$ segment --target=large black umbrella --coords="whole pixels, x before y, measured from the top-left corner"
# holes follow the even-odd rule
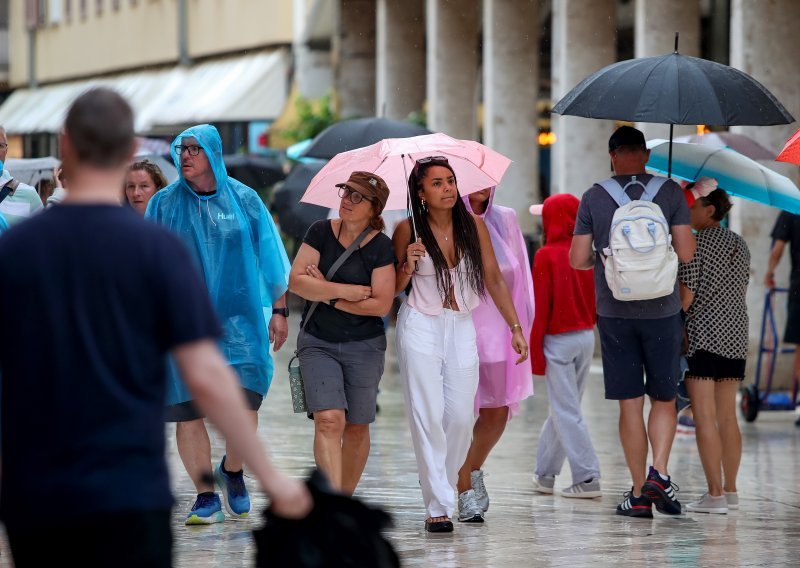
[[[314,176],[320,171],[325,163],[310,163],[306,164],[300,163],[294,167],[280,187],[275,191],[271,209],[277,216],[280,227],[283,232],[297,239],[301,239],[305,234],[308,228],[315,221],[326,218],[329,210],[320,206],[299,202]]]
[[[286,177],[283,171],[281,162],[268,156],[241,154],[223,156],[224,163],[229,176],[254,189],[262,189],[270,187]]]
[[[371,145],[387,138],[403,138],[432,133],[427,128],[413,123],[382,118],[363,118],[342,121],[331,125],[314,138],[313,142],[304,152],[302,156],[323,159],[330,159],[339,153]]]
[[[792,123],[794,119],[778,100],[760,83],[742,71],[715,62],[679,54],[677,50],[677,34],[674,53],[668,55],[627,60],[604,67],[583,80],[556,104],[552,113],[593,118],[670,124],[670,143],[674,124],[694,125],[699,124],[722,125],[771,125]]]

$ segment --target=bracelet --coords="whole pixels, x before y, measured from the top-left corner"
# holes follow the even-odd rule
[[[408,263],[406,260],[403,265],[402,271],[405,275],[412,276],[413,276],[413,269],[411,273],[406,272],[405,267],[406,265],[407,267]]]
[[[510,326],[510,330],[511,330],[513,334],[513,332],[515,328],[520,328],[518,329],[522,330],[522,326],[518,323],[517,323]]]

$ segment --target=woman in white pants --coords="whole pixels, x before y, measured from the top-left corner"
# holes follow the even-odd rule
[[[398,317],[396,342],[401,375],[403,379],[407,410],[427,515],[425,527],[429,532],[451,532],[458,472],[469,449],[474,418],[474,401],[478,383],[478,357],[474,325],[470,313],[479,303],[480,297],[488,292],[511,330],[513,348],[519,355],[518,364],[527,359],[528,347],[510,295],[497,263],[488,231],[482,219],[468,212],[458,193],[455,174],[445,157],[437,156],[418,159],[409,178],[412,214],[417,235],[413,235],[411,223],[407,220],[399,224],[392,238],[400,266],[395,289],[398,293],[411,284],[409,296]],[[459,521],[483,522],[482,514],[470,489],[459,495]]]

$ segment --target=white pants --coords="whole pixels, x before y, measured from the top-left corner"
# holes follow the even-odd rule
[[[543,348],[547,366],[545,376],[550,403],[549,417],[545,420],[540,436],[537,455],[536,474],[543,476],[559,476],[565,457],[570,462],[573,484],[600,477],[599,462],[591,441],[590,434],[581,412],[581,401],[585,389],[594,348],[594,335],[591,329],[554,335],[545,335]]]
[[[426,315],[404,304],[398,316],[396,342],[400,371],[403,381],[407,412],[426,511],[429,517],[452,517],[455,509],[455,493],[458,473],[464,462],[470,446],[474,421],[474,403],[479,377],[475,326],[469,313],[447,310],[439,316]]]

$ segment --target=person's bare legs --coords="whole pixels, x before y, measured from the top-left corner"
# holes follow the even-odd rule
[[[648,419],[647,433],[653,453],[653,467],[661,474],[668,475],[668,462],[677,426],[677,416],[675,399],[668,401],[661,401],[650,398],[651,408]]]
[[[742,450],[742,439],[737,419],[736,394],[740,385],[740,381],[734,380],[718,381],[715,386],[715,392],[717,419],[718,428],[721,441],[721,448],[722,470],[724,475],[723,490],[729,493],[737,492],[736,481],[741,460]]]
[[[358,485],[369,455],[370,445],[369,424],[358,424],[346,423],[342,437],[341,452],[341,491],[346,495],[352,495]]]
[[[480,408],[479,415],[473,429],[473,438],[464,465],[460,470],[457,485],[457,490],[459,494],[471,488],[471,472],[481,469],[488,456],[501,437],[507,425],[509,408],[506,406],[495,408]]]
[[[176,439],[179,454],[185,468],[196,488],[197,494],[214,491],[211,460],[211,448],[208,433],[203,419],[189,421],[176,423]]]
[[[314,455],[317,466],[328,478],[332,487],[337,490],[342,490],[342,441],[345,428],[345,409],[329,409],[314,412],[315,433],[314,442]]]
[[[241,459],[230,447],[226,442],[226,449],[225,470],[229,472],[237,472],[243,469],[243,464]],[[250,411],[249,413],[255,429],[257,429],[258,423],[258,416],[257,411]]]
[[[722,480],[722,444],[717,422],[717,415],[715,389],[716,384],[713,380],[705,379],[697,379],[687,375],[686,384],[692,403],[696,432],[696,441],[701,461],[707,481],[708,491],[710,495],[715,497],[723,495]]]
[[[625,457],[633,482],[633,495],[638,498],[641,494],[641,488],[646,479],[646,471],[648,448],[648,440],[643,416],[644,396],[618,401],[620,410],[619,423],[619,434]]]

